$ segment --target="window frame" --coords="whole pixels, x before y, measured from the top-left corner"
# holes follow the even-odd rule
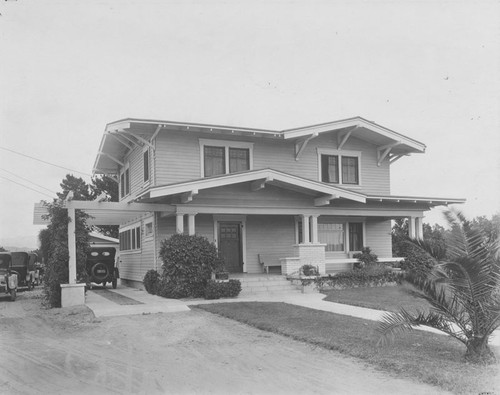
[[[154,234],[154,227],[153,220],[151,217],[151,219],[144,221],[144,239],[148,238],[152,238]],[[148,226],[152,227],[151,228],[151,232],[148,231]]]
[[[144,184],[149,184],[151,179],[151,152],[149,147],[145,147],[143,150],[143,155],[142,159],[143,163],[143,180]]]
[[[205,176],[205,159],[204,150],[205,146],[211,147],[215,147],[224,148],[224,173],[219,175],[225,175],[230,174],[230,165],[229,167],[230,157],[229,152],[231,148],[238,149],[248,149],[248,160],[249,170],[253,170],[253,151],[254,143],[250,142],[240,141],[225,140],[211,139],[203,139],[199,138],[200,152],[200,174],[202,178],[211,177],[213,176]]]
[[[141,223],[135,223],[135,224],[127,226],[119,230],[119,249],[120,253],[136,253],[141,252],[142,248],[142,238]]]
[[[130,182],[130,166],[127,162],[120,172],[120,183],[119,187],[120,195],[120,199],[122,199],[127,196],[130,195],[131,191]]]
[[[358,188],[362,186],[362,151],[349,151],[329,149],[319,148],[317,149],[318,165],[318,181],[328,184],[341,185],[345,187],[352,188]],[[331,182],[323,181],[323,159],[322,159],[324,155],[337,157],[337,170],[338,182]],[[348,158],[352,157],[357,158],[357,173],[358,183],[350,183],[344,181],[343,172],[343,157]]]

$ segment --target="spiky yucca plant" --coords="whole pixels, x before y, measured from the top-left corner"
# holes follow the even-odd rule
[[[385,343],[399,333],[413,329],[413,327],[424,326],[435,328],[462,342],[466,347],[465,360],[477,363],[493,363],[496,359],[487,344],[492,333],[500,324],[500,271],[499,240],[489,241],[481,230],[472,228],[462,213],[453,209],[444,213],[452,229],[452,235],[447,246],[447,258],[434,256],[436,265],[428,271],[411,271],[405,275],[405,281],[416,289],[415,295],[428,301],[431,306],[429,311],[419,311],[415,313],[402,309],[397,313],[389,313],[384,316],[378,328],[382,336],[379,342]],[[426,241],[412,240],[416,245],[431,256],[438,255]]]

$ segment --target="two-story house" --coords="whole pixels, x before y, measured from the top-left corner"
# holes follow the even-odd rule
[[[391,219],[408,217],[411,236],[422,236],[422,220],[424,212],[435,206],[464,202],[463,199],[394,196],[390,195],[390,167],[401,157],[426,151],[424,144],[362,118],[358,117],[328,123],[280,131],[154,120],[126,119],[107,124],[92,172],[118,176],[121,203],[148,203],[150,208],[158,204],[159,210],[138,212],[120,222],[120,277],[131,283],[141,281],[147,270],[160,268],[162,263],[158,255],[161,241],[177,232],[204,236],[215,243],[224,258],[228,272],[262,273],[262,257],[285,275],[297,271],[301,265],[308,263],[318,266],[321,272],[338,270],[347,267],[352,260],[352,254],[367,245],[382,259],[391,257]]]

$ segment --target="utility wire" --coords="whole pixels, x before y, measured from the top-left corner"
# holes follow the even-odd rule
[[[49,197],[52,198],[54,198],[54,196],[48,195],[49,194],[37,190],[20,183],[19,183],[8,178],[0,175],[0,178],[2,178],[9,181],[14,183],[23,187],[31,190]]]
[[[56,167],[67,170],[73,172],[92,177],[90,174],[71,169],[66,167],[54,164],[28,155],[0,146],[0,150],[1,149],[32,159],[49,165]]]
[[[1,170],[10,174],[21,179],[34,185],[45,190],[54,194],[58,193],[45,187],[35,183],[14,173],[2,168],[0,168],[0,170]]]

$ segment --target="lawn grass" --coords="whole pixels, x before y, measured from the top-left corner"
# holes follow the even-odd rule
[[[403,307],[408,310],[413,311],[419,309],[425,311],[429,310],[430,304],[426,301],[409,294],[406,290],[410,288],[405,285],[398,286],[349,288],[341,290],[329,290],[321,292],[326,295],[325,301],[340,303],[386,311],[397,312]]]
[[[437,386],[457,394],[477,394],[481,392],[499,392],[499,388],[495,387],[498,370],[498,366],[476,366],[463,362],[464,346],[449,337],[416,330],[397,337],[392,345],[380,347],[376,345],[379,336],[375,331],[377,322],[316,310],[284,303],[266,302],[243,302],[241,303],[225,303],[194,306],[200,309],[226,317],[258,328],[329,349],[363,360],[376,368],[401,377],[405,377]]]

